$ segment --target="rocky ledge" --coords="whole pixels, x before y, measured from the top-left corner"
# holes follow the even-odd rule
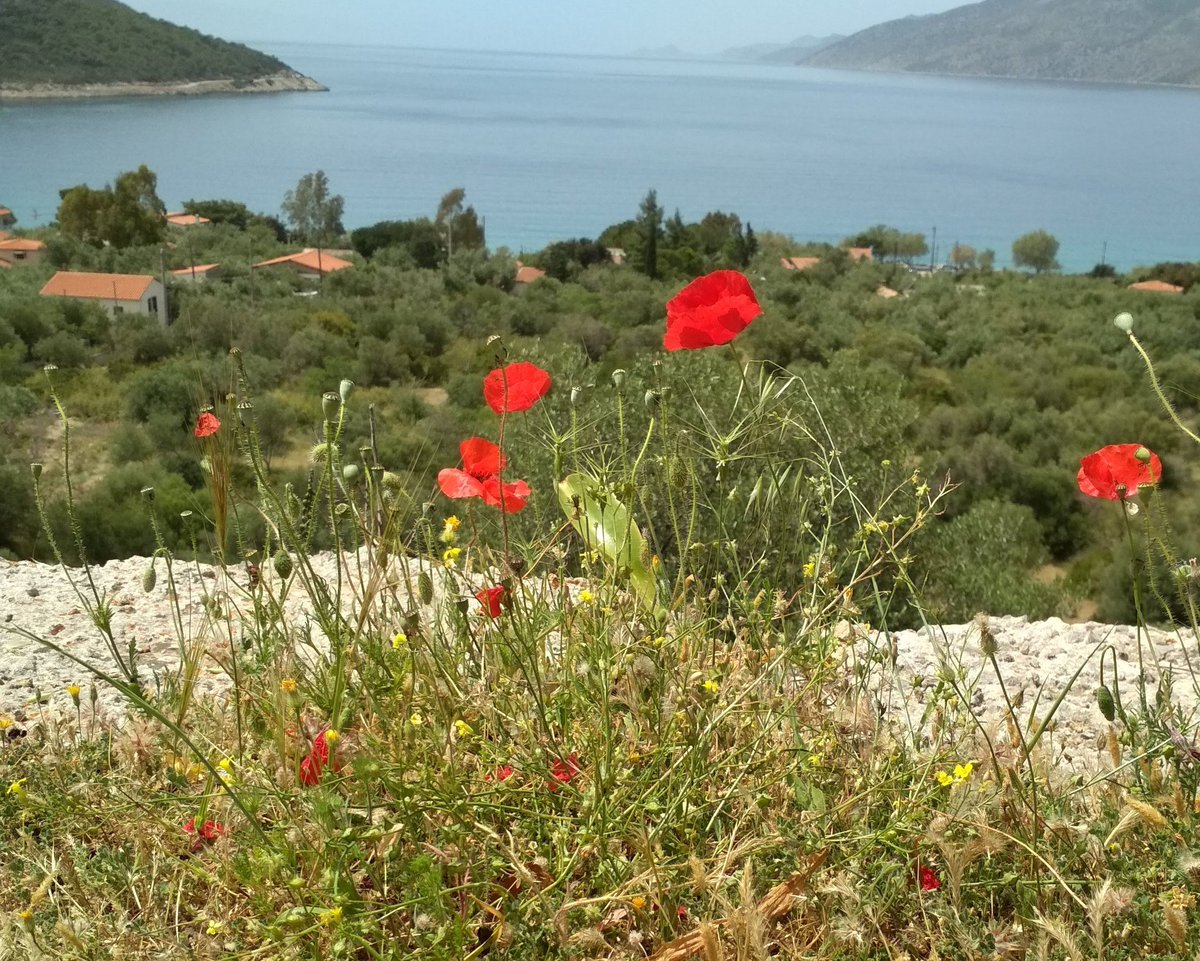
[[[0,84],[0,100],[51,100],[123,97],[134,96],[187,96],[213,94],[249,94],[291,92],[323,92],[329,89],[315,80],[297,72],[288,70],[249,80],[209,80],[169,83],[142,83],[138,82],[74,85],[40,84]]]

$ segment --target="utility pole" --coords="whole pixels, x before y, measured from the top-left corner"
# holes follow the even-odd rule
[[[1106,266],[1107,239],[1103,243],[1102,251],[1101,266]]]
[[[933,273],[936,258],[937,240],[937,230],[936,226],[932,226],[932,238],[930,250],[930,272]]]
[[[162,312],[159,319],[163,327],[169,325],[169,309],[165,261],[165,253],[164,248],[160,245],[160,270],[161,284],[163,288],[163,297]]]

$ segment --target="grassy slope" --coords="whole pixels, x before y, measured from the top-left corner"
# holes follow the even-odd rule
[[[214,79],[249,80],[288,69],[281,61],[246,47],[221,40],[141,14],[113,0],[0,0],[0,33],[5,51],[0,60],[0,84],[78,84],[132,82],[165,83]]]
[[[805,62],[813,66],[996,76],[1032,79],[1069,79],[1086,81],[1200,84],[1200,11],[1194,3],[1177,0],[987,0],[935,15],[904,18],[875,26],[810,56]]]

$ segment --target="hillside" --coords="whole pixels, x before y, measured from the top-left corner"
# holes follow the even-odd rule
[[[1200,85],[1200,7],[1192,0],[987,0],[939,14],[895,20],[864,30],[803,59],[806,66],[1032,79],[1062,79],[1079,81]]]
[[[234,88],[271,78],[285,87],[290,81],[301,87],[318,85],[297,74],[280,60],[239,44],[228,42],[139,13],[114,0],[0,0],[0,34],[5,52],[0,58],[0,92],[11,93],[30,89],[44,95],[49,88],[79,88],[100,85],[198,85],[198,89]]]

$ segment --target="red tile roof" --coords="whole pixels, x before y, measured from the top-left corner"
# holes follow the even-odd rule
[[[45,248],[45,244],[38,240],[23,238],[12,238],[6,237],[0,239],[0,250],[29,251],[37,251]]]
[[[6,207],[0,207],[0,218],[5,217],[9,217],[13,216],[12,210]]]
[[[515,282],[518,284],[528,284],[544,277],[546,274],[544,270],[531,266],[521,265],[517,270]]]
[[[209,219],[199,215],[191,214],[184,212],[170,212],[166,214],[166,221],[169,225],[182,227],[202,225],[212,223]]]
[[[1182,294],[1185,291],[1183,287],[1175,285],[1159,280],[1149,280],[1129,285],[1129,289],[1133,290],[1153,292]]]
[[[873,247],[848,247],[847,252],[853,261],[873,261]]]
[[[328,253],[314,249],[307,249],[302,252],[271,259],[254,264],[254,268],[282,265],[293,265],[324,274],[334,272],[354,266],[352,262],[336,257]]]
[[[156,278],[148,275],[135,275],[58,271],[39,292],[45,296],[59,296],[88,299],[126,301],[139,301]]]
[[[806,270],[820,263],[821,259],[818,257],[797,257],[787,257],[781,258],[781,263],[784,268],[790,270]]]
[[[193,274],[204,274],[220,267],[220,264],[212,263],[213,264],[195,265],[195,266],[172,270],[172,274],[178,276],[189,276]]]

